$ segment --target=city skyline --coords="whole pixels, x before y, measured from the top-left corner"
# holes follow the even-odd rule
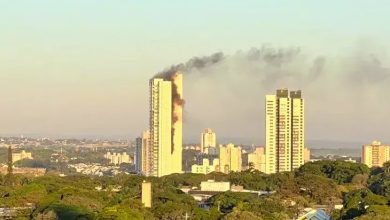
[[[237,1],[215,0],[180,1],[176,0],[156,1],[36,0],[0,1],[0,219],[100,220],[189,219],[231,220],[236,219],[292,219],[301,220],[390,219],[390,137],[388,132],[390,101],[390,27],[390,0],[363,0]]]
[[[3,30],[0,57],[4,65],[0,66],[0,92],[3,103],[0,120],[0,135],[14,135],[62,137],[110,137],[133,138],[147,128],[148,107],[146,82],[155,74],[172,65],[185,62],[195,56],[201,57],[221,52],[226,56],[222,63],[200,71],[208,76],[194,71],[186,75],[186,105],[184,115],[184,138],[187,142],[198,141],[199,132],[208,127],[212,127],[224,142],[241,142],[261,144],[265,141],[262,97],[278,88],[301,89],[308,100],[306,118],[307,140],[331,140],[343,142],[361,142],[356,148],[370,140],[378,139],[389,143],[385,127],[374,125],[390,123],[387,112],[390,107],[384,100],[388,100],[387,86],[389,82],[389,60],[387,55],[389,31],[386,25],[388,6],[385,2],[345,1],[333,8],[322,2],[307,2],[301,4],[249,3],[227,3],[224,11],[218,11],[219,3],[208,4],[204,2],[187,4],[175,2],[174,6],[151,5],[144,3],[78,3],[70,1],[61,4],[48,1],[38,1],[34,3],[0,2],[0,14]],[[251,62],[245,59],[253,47],[269,49],[268,54],[278,55],[282,49],[282,68]],[[168,16],[160,11],[161,7],[167,10],[176,10]],[[200,18],[196,13],[200,11],[206,14]],[[370,14],[369,18],[363,18],[360,14]],[[67,19],[69,14],[75,15],[71,20]],[[328,10],[332,10],[332,16],[328,16]],[[239,134],[231,124],[239,128]],[[348,10],[352,4],[355,10]]]

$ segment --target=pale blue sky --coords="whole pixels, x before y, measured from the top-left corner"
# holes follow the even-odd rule
[[[65,1],[41,0],[0,0],[0,97],[3,103],[0,109],[0,134],[97,135],[134,137],[147,127],[148,99],[148,79],[156,72],[172,64],[184,61],[194,56],[200,56],[220,51],[230,54],[238,50],[246,50],[254,46],[269,44],[275,47],[301,47],[308,53],[335,57],[353,50],[359,42],[372,42],[384,55],[390,44],[390,1],[368,1],[351,0],[337,1],[182,1],[137,1],[69,0]],[[315,129],[319,122],[307,120],[308,128],[312,127],[310,139],[353,139],[355,135],[344,137],[331,129]],[[262,121],[255,125],[240,125],[248,128],[247,134],[236,134],[232,131],[221,129],[220,136],[250,137],[257,143],[262,137]],[[202,123],[198,127],[187,123],[186,134],[189,139],[197,137],[201,127],[207,123]],[[257,98],[261,109],[264,94],[259,93]],[[189,112],[203,111],[194,106]],[[366,139],[375,137],[370,133]],[[187,91],[194,96],[195,91]],[[219,127],[211,123],[210,127]],[[262,120],[262,114],[257,119]]]

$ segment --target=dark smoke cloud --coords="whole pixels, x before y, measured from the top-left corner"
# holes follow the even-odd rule
[[[246,55],[247,59],[249,60],[258,62],[262,62],[269,66],[280,67],[284,64],[291,62],[300,52],[300,48],[272,48],[263,46],[262,48],[253,48],[248,51]]]
[[[198,57],[194,57],[187,61],[187,62],[171,66],[171,67],[161,72],[154,76],[154,78],[163,78],[167,80],[171,80],[173,75],[177,72],[188,73],[193,71],[194,70],[201,70],[208,67],[216,64],[220,62],[225,59],[225,55],[221,52],[217,52],[209,56]]]
[[[324,67],[326,62],[326,58],[322,56],[318,56],[313,62],[313,64],[310,70],[307,80],[309,81],[313,81],[320,77],[323,72]]]
[[[213,127],[223,136],[246,135],[259,138],[263,135],[264,95],[271,94],[278,88],[301,89],[307,99],[307,115],[308,127],[317,137],[344,138],[339,132],[334,132],[333,126],[338,127],[342,130],[352,130],[360,124],[367,124],[379,122],[387,113],[384,109],[388,108],[383,101],[390,97],[387,92],[390,79],[389,61],[384,58],[385,53],[370,46],[357,50],[347,51],[343,53],[327,55],[309,53],[298,47],[275,48],[267,46],[263,46],[230,54],[216,53],[209,56],[195,57],[183,63],[168,68],[155,76],[164,78],[168,80],[177,71],[181,71],[184,75],[185,87],[188,104],[186,122],[192,126],[186,126],[187,132],[193,134],[196,139],[199,131],[206,127]],[[364,121],[354,123],[361,115],[371,115]],[[381,106],[378,111],[368,106]],[[239,132],[235,129],[231,129],[232,125],[239,127]],[[359,135],[364,136],[363,130]],[[351,138],[355,134],[349,134]]]
[[[359,54],[358,57],[353,60],[352,66],[349,72],[349,80],[355,83],[368,85],[381,83],[390,78],[390,69],[383,66],[382,61],[374,54],[365,55]]]
[[[205,75],[206,73],[215,74],[220,74],[226,71],[221,70],[207,71],[208,69],[223,65],[226,67],[227,71],[235,71],[237,74],[245,72],[249,75],[251,75],[256,79],[261,79],[261,86],[270,86],[280,81],[292,79],[300,79],[304,78],[312,81],[320,77],[325,64],[325,57],[318,57],[313,61],[311,69],[308,70],[296,68],[296,63],[302,59],[301,49],[299,47],[283,48],[276,48],[265,46],[258,48],[252,48],[247,51],[240,51],[230,56],[228,56],[221,52],[214,53],[208,56],[194,57],[187,61],[170,67],[154,76],[154,78],[162,78],[166,80],[172,80],[175,73],[180,72],[185,75],[195,73]],[[178,94],[176,85],[173,85],[173,89],[172,93],[174,103],[182,106],[185,104],[185,100]],[[175,123],[177,120],[175,115],[173,118]],[[252,69],[244,70],[251,67]],[[231,64],[237,64],[234,66]]]
[[[195,70],[201,71],[203,69],[216,64],[222,61],[225,57],[222,52],[218,52],[213,54],[209,56],[197,57],[192,58],[187,62],[172,66],[166,70],[155,75],[154,78],[162,78],[166,80],[173,81],[174,75],[178,72],[185,74],[187,74]],[[176,104],[180,106],[184,107],[185,101],[180,95],[178,91],[177,85],[173,83],[172,86],[172,109],[174,109]],[[172,112],[172,123],[175,124],[179,119],[177,115],[175,115],[175,109]],[[171,153],[174,149],[173,142],[173,138],[176,132],[173,125],[172,130],[172,144]]]

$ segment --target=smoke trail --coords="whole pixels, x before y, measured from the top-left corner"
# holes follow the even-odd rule
[[[372,54],[366,55],[358,54],[358,58],[357,56],[354,61],[353,59],[353,64],[348,76],[350,80],[354,83],[361,84],[368,84],[368,85],[380,83],[386,81],[390,76],[390,69],[383,66],[382,62],[376,55]]]
[[[208,67],[216,64],[222,61],[225,57],[222,52],[218,52],[213,54],[209,56],[198,57],[194,57],[187,61],[187,62],[171,66],[171,67],[155,75],[153,78],[162,78],[174,82],[173,79],[176,73],[184,73],[186,74],[191,72],[194,70],[201,70]],[[172,83],[172,105],[184,106],[185,100],[180,95],[177,89],[177,85],[174,83]],[[177,122],[178,118],[176,115],[172,115],[173,124]]]
[[[266,46],[242,50],[230,54],[222,53],[217,53],[202,57],[195,57],[185,62],[169,67],[155,76],[169,80],[174,73],[181,71],[185,77],[185,81],[190,82],[186,85],[187,95],[191,100],[190,107],[194,112],[186,116],[188,121],[194,130],[189,133],[199,130],[205,126],[213,126],[223,132],[232,132],[226,128],[234,124],[243,128],[242,133],[253,135],[253,116],[259,117],[255,121],[262,121],[261,95],[273,93],[275,89],[285,87],[304,90],[309,101],[308,108],[313,112],[320,112],[326,117],[331,117],[324,121],[308,114],[309,120],[327,125],[334,123],[338,126],[348,128],[342,123],[348,120],[344,118],[337,118],[341,111],[333,108],[336,102],[344,112],[360,112],[362,115],[372,111],[372,121],[367,120],[367,124],[379,119],[379,115],[362,103],[369,103],[373,105],[383,105],[382,110],[388,108],[379,98],[386,99],[390,96],[387,90],[390,80],[390,69],[389,60],[386,53],[382,47],[377,47],[371,43],[367,46],[358,44],[356,49],[335,54],[314,54],[299,47],[285,47],[281,48]],[[174,100],[184,106],[184,100],[177,97]],[[315,127],[319,131],[324,131],[319,127]],[[228,120],[221,121],[221,117]],[[337,117],[331,118],[335,114]],[[205,106],[209,107],[206,111]],[[237,135],[233,133],[229,135]]]
[[[321,56],[318,56],[313,62],[313,64],[309,72],[308,79],[306,80],[310,82],[316,80],[323,72],[323,71],[325,64],[326,60],[325,57]]]
[[[175,73],[180,72],[187,74],[188,73],[194,70],[201,70],[208,67],[216,64],[220,62],[225,59],[225,55],[221,52],[217,52],[209,56],[198,57],[194,57],[187,61],[187,62],[171,66],[171,67],[155,75],[154,78],[162,78],[167,80],[171,80]]]

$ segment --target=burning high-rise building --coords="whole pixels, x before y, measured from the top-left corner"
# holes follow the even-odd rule
[[[174,173],[178,173],[182,172],[182,131],[183,97],[182,74],[177,72],[172,74],[160,76],[159,75],[150,80],[150,143],[152,154],[152,159],[150,163],[151,170],[150,175],[159,177]]]

